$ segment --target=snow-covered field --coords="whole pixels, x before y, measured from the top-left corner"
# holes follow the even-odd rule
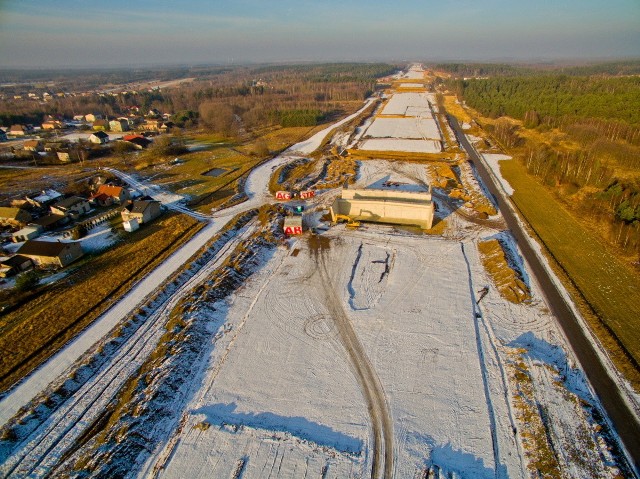
[[[423,79],[424,77],[424,73],[423,71],[415,70],[409,70],[406,74],[401,77],[401,78],[412,79]]]
[[[409,92],[405,93],[395,93],[385,106],[381,113],[384,115],[403,115],[410,116],[407,111],[410,107],[421,109],[418,111],[430,110],[429,97],[427,93]]]
[[[380,117],[375,120],[365,133],[365,137],[378,138],[417,139],[431,139],[440,140],[440,134],[437,123],[429,113],[428,117],[389,118]]]
[[[282,248],[230,303],[226,322],[245,325],[220,370],[214,355],[196,401],[188,406],[189,419],[162,477],[227,477],[243,456],[248,456],[246,477],[257,477],[276,461],[282,478],[299,472],[309,451],[314,451],[308,474],[320,475],[323,466],[328,463],[331,477],[364,477],[370,441],[366,407],[330,314],[319,274],[318,254],[301,238],[287,250]],[[397,477],[410,477],[423,466],[425,460],[435,455],[443,468],[468,472],[477,477],[494,477],[490,422],[483,391],[481,366],[477,356],[472,300],[469,288],[459,288],[470,281],[459,242],[408,236],[390,237],[382,232],[350,234],[338,229],[331,234],[329,250],[323,251],[335,294],[354,327],[379,375],[392,410]],[[212,426],[202,431],[203,421]],[[265,446],[264,437],[274,436]],[[435,276],[447,280],[434,282]]]
[[[358,147],[361,150],[386,151],[410,152],[425,153],[438,153],[443,150],[439,141],[433,140],[395,139],[397,138],[373,138],[364,140]]]
[[[362,136],[363,140],[358,143],[359,150],[376,151],[391,151],[417,153],[438,153],[442,151],[442,139],[439,127],[432,114],[433,100],[431,93],[396,93],[391,96],[379,115],[394,115],[394,117],[377,116]]]
[[[491,282],[481,264],[475,239],[494,235],[473,229],[469,236],[456,228],[451,239],[403,234],[379,225],[354,231],[336,227],[326,234],[321,247],[303,237],[282,248],[232,297],[203,320],[215,324],[224,323],[194,397],[184,410],[180,429],[145,464],[146,473],[162,471],[159,477],[230,477],[240,468],[244,478],[277,477],[368,477],[374,446],[358,374],[342,341],[335,313],[338,309],[348,317],[378,377],[389,408],[392,424],[394,477],[418,477],[429,467],[437,466],[443,473],[475,478],[528,477],[525,452],[516,431],[523,427],[510,397],[513,386],[506,373],[508,355],[519,350],[537,384],[537,397],[548,410],[550,431],[565,456],[567,477],[612,477],[616,470],[600,458],[607,453],[579,401],[594,402],[581,372],[564,350],[565,343],[533,282],[534,299],[530,304],[512,305],[492,289],[477,307],[478,291]],[[387,162],[376,162],[367,176],[394,172]],[[578,453],[589,460],[578,463]]]

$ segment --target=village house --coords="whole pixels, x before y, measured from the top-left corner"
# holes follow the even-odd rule
[[[30,213],[24,209],[12,207],[0,207],[0,225],[4,225],[16,227],[23,227],[33,219]]]
[[[29,140],[25,140],[23,144],[23,148],[26,152],[27,151],[39,152],[44,150],[42,141],[41,141],[37,139],[31,139]]]
[[[104,144],[108,143],[109,139],[109,135],[103,131],[97,131],[89,136],[88,140],[92,143],[97,144]]]
[[[42,123],[41,126],[43,130],[49,130],[62,129],[63,125],[61,121],[57,120],[49,120]]]
[[[30,258],[37,266],[45,268],[48,267],[63,267],[82,257],[84,253],[79,242],[46,241],[38,240],[30,240],[25,242],[17,252],[17,254]]]
[[[44,190],[38,195],[32,198],[28,198],[30,203],[37,207],[49,206],[56,201],[62,198],[62,194],[52,189],[47,189],[49,190]]]
[[[125,135],[122,140],[132,144],[138,149],[143,149],[147,147],[152,141],[141,135],[137,134],[130,135]]]
[[[91,210],[91,206],[88,200],[80,197],[74,196],[60,201],[51,206],[51,214],[58,215],[69,216],[75,219],[87,213]]]
[[[105,184],[101,184],[98,188],[95,194],[89,198],[91,201],[100,206],[109,206],[115,203],[118,204],[122,204],[127,201],[130,197],[129,191],[123,187]]]
[[[30,132],[29,128],[27,126],[16,124],[10,126],[10,128],[8,134],[14,136],[24,136]]]
[[[107,120],[103,119],[99,119],[95,121],[94,120],[92,127],[93,131],[104,131],[108,130],[109,126],[109,122]]]
[[[102,120],[103,118],[104,117],[100,114],[89,113],[84,116],[84,120],[90,123],[92,123],[96,121],[97,120]]]
[[[129,124],[127,119],[119,119],[121,118],[109,121],[109,127],[111,131],[117,132],[121,132],[128,131],[129,129]]]
[[[124,222],[128,222],[131,220],[135,219],[138,224],[144,224],[149,222],[161,215],[162,211],[160,202],[153,200],[136,200],[129,205],[120,213]]]
[[[18,242],[22,242],[39,237],[44,229],[41,225],[30,224],[12,234],[12,241],[17,243]]]
[[[161,120],[153,119],[147,119],[142,126],[142,129],[148,131],[159,131],[163,123]]]
[[[0,277],[4,277],[3,278],[16,275],[33,267],[33,263],[31,259],[25,256],[19,255],[15,255],[1,260],[0,261]]]
[[[37,218],[31,221],[28,225],[35,225],[40,226],[46,231],[51,230],[57,227],[62,224],[67,220],[66,216],[62,215],[48,214],[48,215]]]
[[[67,163],[71,161],[70,152],[69,150],[60,150],[56,152],[57,158],[58,156],[59,161]]]

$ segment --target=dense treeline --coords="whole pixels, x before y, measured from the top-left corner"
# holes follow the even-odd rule
[[[533,71],[525,67],[506,64],[472,63],[441,63],[432,66],[435,70],[442,71],[449,73],[455,77],[460,78],[494,76],[505,76],[524,75]]]
[[[532,110],[540,116],[558,118],[564,116],[591,118],[616,119],[632,125],[640,125],[640,77],[620,77],[612,78],[590,77],[572,77],[563,75],[529,77],[499,77],[487,79],[458,80],[449,85],[459,96],[464,98],[467,104],[491,117],[508,116],[524,120],[525,113]]]
[[[469,105],[489,117],[511,117],[523,121],[519,124],[507,118],[501,118],[485,126],[503,146],[516,153],[531,174],[537,177],[569,202],[578,215],[603,226],[605,237],[628,253],[640,251],[640,77],[607,78],[603,77],[571,77],[564,75],[545,75],[534,77],[502,77],[464,81],[458,80],[450,81],[449,86]],[[536,140],[525,134],[523,129],[535,129],[542,134],[556,128],[553,141]]]
[[[310,81],[323,82],[343,81],[366,82],[388,75],[392,74],[399,70],[398,66],[381,63],[362,64],[358,63],[334,63],[332,64],[310,65],[297,65],[260,67],[253,70],[254,74],[279,73],[291,73],[295,72],[304,74]]]
[[[575,76],[590,76],[594,75],[611,76],[640,75],[640,60],[630,60],[582,65],[544,64],[519,65],[482,63],[442,63],[431,66],[432,68],[449,73],[458,78],[505,76],[539,76],[543,74],[559,74]]]

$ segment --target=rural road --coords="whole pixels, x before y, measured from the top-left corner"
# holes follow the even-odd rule
[[[497,186],[482,160],[467,139],[455,118],[448,115],[449,120],[458,140],[476,167],[480,177],[496,200],[509,229],[513,234],[533,274],[537,278],[549,305],[568,339],[573,350],[600,401],[605,409],[627,452],[637,475],[640,468],[640,421],[625,399],[616,382],[610,375],[597,352],[596,347],[581,326],[577,318],[550,276],[549,272],[536,254],[520,224],[504,192]]]

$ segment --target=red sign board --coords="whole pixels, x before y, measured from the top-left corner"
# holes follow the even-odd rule
[[[287,235],[300,235],[303,233],[302,228],[301,226],[288,226],[284,228],[284,233]]]
[[[306,191],[301,191],[300,194],[300,198],[303,199],[307,199],[315,197],[315,191],[313,190],[308,190]]]
[[[280,191],[276,192],[276,199],[278,200],[287,201],[291,199],[291,193],[287,191]]]

